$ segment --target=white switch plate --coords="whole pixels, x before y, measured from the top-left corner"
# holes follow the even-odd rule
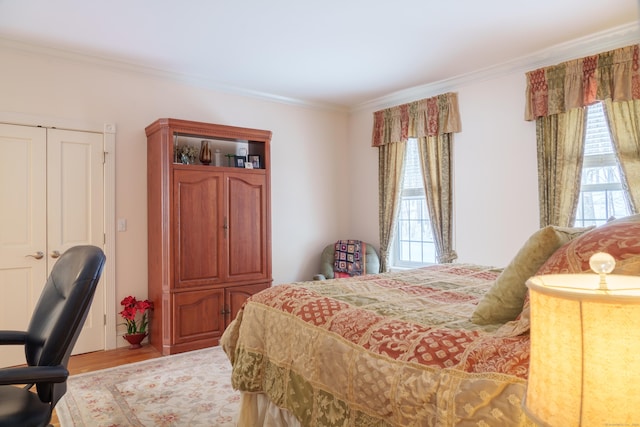
[[[127,229],[127,220],[123,218],[117,220],[117,228],[119,232],[125,232]]]

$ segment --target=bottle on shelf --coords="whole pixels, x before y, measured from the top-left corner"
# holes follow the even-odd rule
[[[217,148],[216,150],[215,148],[214,159],[214,165],[217,166],[224,166],[223,163],[223,156],[219,148]]]

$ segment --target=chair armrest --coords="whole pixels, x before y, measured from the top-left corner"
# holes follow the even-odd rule
[[[4,330],[0,330],[0,345],[14,345],[25,344],[27,335],[25,331]]]
[[[68,370],[62,365],[58,365],[54,366],[29,366],[13,367],[0,369],[0,385],[5,385],[28,384],[42,382],[49,382],[60,383],[66,381],[69,375]]]

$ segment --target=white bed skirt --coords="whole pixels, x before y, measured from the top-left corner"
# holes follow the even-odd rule
[[[299,422],[290,412],[275,405],[263,393],[241,393],[240,410],[237,427],[302,427]]]

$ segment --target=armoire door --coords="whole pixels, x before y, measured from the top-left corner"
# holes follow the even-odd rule
[[[227,265],[226,270],[228,279],[236,282],[250,280],[267,280],[270,275],[268,260],[267,219],[268,206],[266,179],[264,174],[229,173],[225,175],[225,195],[227,199],[228,237],[226,241],[227,245]]]
[[[0,236],[0,329],[25,330],[47,277],[58,256],[71,246],[91,244],[102,248],[104,237],[103,135],[95,133],[70,131],[15,125],[0,124]],[[104,349],[104,286],[101,281],[84,328],[74,349],[74,354]],[[24,363],[24,351],[20,346],[9,346],[0,352],[0,367]]]
[[[173,184],[173,196],[172,225],[174,246],[173,247],[174,270],[173,287],[177,289],[184,289],[221,283],[224,275],[224,265],[222,258],[223,244],[227,227],[224,222],[223,213],[224,202],[223,193],[223,181],[222,174],[205,171],[198,171],[178,169],[174,171]]]

